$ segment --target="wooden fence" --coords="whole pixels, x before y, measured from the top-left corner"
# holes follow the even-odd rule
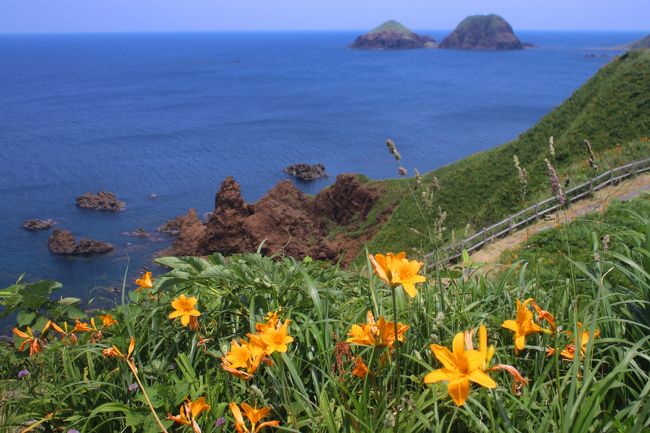
[[[466,250],[470,254],[496,239],[500,238],[562,208],[556,197],[551,197],[522,210],[495,224],[483,229],[466,239],[450,244],[424,256],[426,269],[432,268],[436,265],[441,265],[458,260],[462,255],[462,251]],[[565,191],[566,199],[565,206],[566,206],[611,184],[616,184],[629,177],[637,175],[650,170],[650,158],[615,168],[601,174],[584,183]]]

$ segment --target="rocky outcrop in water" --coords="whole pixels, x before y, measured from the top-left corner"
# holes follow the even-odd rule
[[[128,232],[124,232],[121,234],[125,236],[132,237],[148,238],[152,235],[142,228],[139,228],[134,231]]]
[[[55,220],[49,219],[43,219],[45,220],[37,219],[31,219],[23,222],[22,227],[28,230],[33,231],[47,230],[56,224]]]
[[[439,48],[479,50],[519,50],[524,48],[521,42],[515,35],[512,28],[508,22],[498,15],[490,14],[492,15],[478,15],[467,17],[439,44]]]
[[[391,20],[384,23],[370,32],[360,36],[349,46],[353,49],[372,50],[394,50],[424,48],[435,48],[436,44],[434,39],[428,36],[422,36],[415,33],[397,21]]]
[[[342,227],[341,233],[358,226],[382,194],[377,187],[364,184],[354,175],[340,175],[332,186],[313,197],[304,194],[288,180],[280,182],[256,203],[246,203],[242,197],[239,184],[231,177],[225,178],[215,198],[215,208],[204,223],[200,222],[194,211],[183,217],[178,236],[173,246],[161,253],[165,255],[206,255],[217,251],[226,255],[245,252],[255,252],[260,246],[263,254],[279,253],[298,258],[310,256],[316,259],[333,260],[343,257],[345,262],[352,259],[369,233],[348,237],[344,235],[330,236],[331,228],[335,226]]]
[[[288,174],[301,180],[306,181],[314,180],[320,178],[326,177],[325,166],[321,164],[310,164],[300,163],[286,167],[283,171]]]
[[[73,234],[68,230],[54,230],[48,241],[48,248],[53,253],[63,255],[86,255],[106,253],[112,251],[114,248],[112,244],[105,242],[87,238],[82,238],[77,242]]]
[[[117,199],[115,195],[110,192],[100,191],[94,194],[88,192],[76,198],[76,203],[80,208],[103,211],[114,212],[123,211],[126,207],[124,202]]]

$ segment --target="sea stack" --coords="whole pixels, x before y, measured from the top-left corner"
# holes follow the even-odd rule
[[[107,253],[113,250],[113,245],[109,243],[87,238],[82,238],[77,242],[73,234],[67,230],[54,230],[48,241],[48,248],[52,253],[62,255],[86,255]]]
[[[370,50],[394,50],[424,48],[435,48],[436,44],[434,39],[428,36],[418,35],[400,23],[394,20],[389,20],[366,34],[359,36],[349,47],[353,49]]]
[[[488,15],[478,15],[467,17],[439,44],[439,48],[475,50],[522,50],[524,46],[514,33],[512,28],[508,22],[498,15],[492,14]]]

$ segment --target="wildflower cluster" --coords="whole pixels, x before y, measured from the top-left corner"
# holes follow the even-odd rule
[[[34,356],[43,351],[43,350],[51,340],[47,340],[48,333],[54,332],[58,335],[60,340],[69,344],[77,344],[79,339],[79,334],[90,334],[90,342],[94,343],[102,340],[104,331],[108,328],[118,323],[110,314],[98,316],[102,323],[101,327],[97,327],[95,323],[95,318],[91,318],[89,323],[76,320],[74,327],[70,328],[66,322],[63,322],[62,326],[57,325],[54,321],[48,320],[43,327],[40,333],[35,334],[31,327],[27,326],[24,332],[14,327],[12,332],[17,336],[23,339],[19,347],[19,351],[22,351],[29,347],[29,357]]]
[[[233,340],[229,351],[221,358],[222,362],[221,366],[226,371],[244,380],[251,380],[262,362],[268,365],[272,365],[272,361],[269,357],[275,352],[285,353],[288,349],[288,344],[293,342],[293,337],[288,335],[288,328],[290,321],[286,319],[283,324],[278,318],[278,312],[271,312],[267,317],[266,322],[256,324],[256,333],[247,333],[248,339]]]

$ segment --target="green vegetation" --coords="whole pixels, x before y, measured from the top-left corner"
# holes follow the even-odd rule
[[[413,32],[410,29],[398,22],[394,20],[390,20],[385,22],[379,26],[373,29],[370,33],[392,32],[400,34],[409,34]]]
[[[590,263],[594,266],[607,266],[601,262],[610,256],[621,257],[630,254],[630,248],[644,248],[643,244],[647,221],[650,220],[650,195],[627,202],[615,202],[604,212],[591,213],[558,228],[546,230],[531,237],[520,249],[503,252],[500,262],[506,265],[511,265],[516,262],[529,264],[528,268],[540,281],[549,281],[553,280],[564,281],[571,278],[574,271],[573,262]],[[609,276],[610,280],[623,287],[627,276],[615,269]],[[578,286],[590,285],[585,275],[577,281]],[[570,258],[565,252],[570,250]]]
[[[603,252],[597,263],[587,254],[584,262],[574,262],[571,278],[541,278],[518,264],[492,280],[469,268],[452,270],[446,280],[430,275],[411,300],[399,286],[391,288],[366,270],[358,274],[307,259],[278,261],[252,254],[223,257],[159,259],[172,270],[155,278],[152,287],[130,292],[103,317],[98,310],[80,320],[72,331],[71,317],[79,317],[79,310],[67,311],[44,297],[32,298],[23,282],[0,292],[1,306],[20,310],[18,331],[33,334],[40,348],[30,356],[21,336],[15,335],[15,345],[0,344],[0,431],[14,432],[25,428],[45,432],[76,430],[81,432],[234,431],[236,420],[227,406],[232,403],[271,408],[266,420],[279,420],[280,427],[267,427],[264,431],[305,432],[394,432],[397,414],[400,432],[558,431],[562,432],[641,431],[650,427],[648,375],[650,344],[646,311],[650,301],[650,219],[647,202],[632,205],[639,213],[635,228],[628,227],[615,251]],[[489,345],[495,344],[494,360],[481,352],[482,372],[498,384],[492,391],[474,383],[463,405],[455,405],[445,383],[424,384],[424,377],[443,366],[429,348],[432,343],[449,348],[464,330],[476,329],[482,323],[487,329]],[[281,336],[287,350],[271,352],[246,381],[223,369],[223,357],[233,352],[233,341],[266,334],[274,310],[292,340]],[[382,332],[391,332],[393,324],[382,325],[380,315],[408,326],[399,349],[345,343],[357,322],[366,327],[367,312],[371,310]],[[513,351],[513,333],[501,324],[516,317],[515,301],[535,297],[541,308],[555,315],[554,320],[542,320],[542,313],[531,313],[538,324],[549,330],[528,336],[521,354]],[[199,316],[194,330],[169,316],[181,296],[196,297]],[[209,408],[196,415],[194,427],[167,419],[170,414],[179,418],[179,408],[187,398],[197,406],[203,397]],[[581,335],[573,360],[564,359],[559,350],[547,357],[546,347],[569,348],[574,335]],[[526,386],[505,373],[503,365],[513,365],[527,380]],[[61,332],[38,333],[48,319],[61,325]],[[355,369],[360,358],[371,372],[363,379]],[[552,322],[572,333],[550,332]],[[59,286],[43,282],[42,295]],[[365,332],[380,338],[370,325]],[[132,337],[133,353],[127,348]]]
[[[570,178],[570,186],[592,177],[603,171],[636,159],[648,156],[650,127],[650,52],[631,52],[614,60],[600,71],[569,99],[517,139],[494,149],[480,153],[436,170],[424,177],[421,189],[415,191],[415,180],[402,180],[411,186],[412,193],[404,195],[391,217],[368,244],[371,251],[402,250],[426,253],[439,244],[436,233],[431,231],[434,219],[442,212],[446,213],[447,240],[451,235],[449,230],[455,230],[457,239],[463,237],[469,224],[469,232],[479,230],[526,206],[550,195],[549,184],[544,158],[548,158],[556,167],[563,181]],[[517,170],[513,166],[513,155],[517,155],[521,165],[528,173],[528,191],[524,200],[521,196]],[[595,153],[599,171],[592,170],[587,163],[588,156],[582,143],[585,138],[589,140]],[[440,190],[433,193],[428,204],[421,196],[422,190],[430,184],[434,175],[439,180]],[[549,154],[549,139],[554,136],[555,158]]]
[[[650,48],[650,35],[649,35],[645,37],[628,45],[628,48],[634,50],[645,49]]]

